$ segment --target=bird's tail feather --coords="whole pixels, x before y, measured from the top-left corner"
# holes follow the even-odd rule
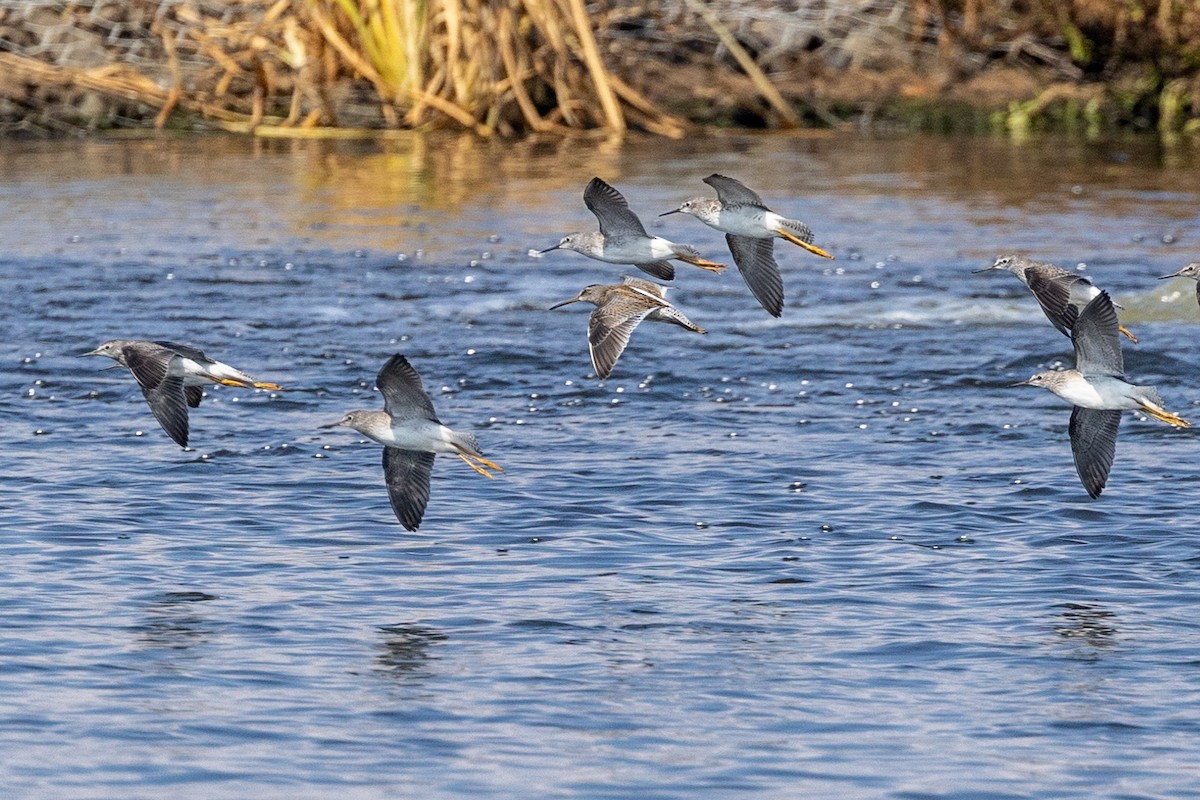
[[[814,238],[813,233],[810,227],[799,220],[783,219],[781,225],[805,243],[811,244]]]

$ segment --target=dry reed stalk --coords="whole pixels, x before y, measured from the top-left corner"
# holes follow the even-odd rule
[[[167,76],[159,82],[118,61],[103,70],[57,68],[45,61],[0,52],[16,75],[40,76],[30,82],[77,86],[152,106],[156,128],[165,126],[176,109],[198,114],[225,128],[243,129],[298,126],[318,129],[338,122],[331,93],[355,96],[355,83],[373,88],[384,123],[390,127],[421,127],[443,117],[481,136],[527,132],[559,134],[592,127],[620,135],[631,125],[675,138],[682,135],[686,123],[661,111],[605,66],[595,31],[608,17],[589,17],[583,0],[230,0],[224,5],[208,2],[168,4],[153,12],[150,29]]]
[[[695,10],[729,51],[766,101],[779,113],[783,120],[782,128],[799,128],[800,121],[794,110],[787,103],[759,66],[719,18],[703,0],[686,0],[687,5]]]
[[[538,113],[524,86],[524,76],[513,47],[513,27],[512,14],[510,8],[502,7],[498,12],[497,40],[502,61],[517,104],[530,128],[536,132],[542,132],[552,127]]]
[[[634,109],[641,113],[642,125],[647,131],[672,139],[681,139],[687,132],[688,124],[683,120],[658,110],[643,96],[614,74],[608,77],[616,93]]]
[[[75,86],[160,108],[165,106],[170,98],[170,92],[163,89],[151,80],[129,69],[117,66],[108,66],[87,70],[58,67],[33,58],[0,51],[0,69],[4,69],[17,78],[38,85]],[[249,125],[252,117],[210,103],[200,102],[181,96],[178,100],[178,106],[203,114],[219,123],[233,125]]]
[[[403,140],[411,136],[420,134],[405,130],[379,130],[360,128],[304,127],[299,128],[287,125],[259,125],[252,130],[255,135],[264,138],[304,139],[353,140],[385,140],[394,139]]]
[[[576,103],[566,73],[565,65],[570,62],[571,54],[559,26],[553,24],[553,13],[547,6],[544,0],[523,0],[523,5],[533,25],[546,40],[544,47],[549,47],[553,53],[550,57],[535,58],[534,62],[539,68],[548,85],[553,89],[556,101],[556,107],[550,116],[560,118],[568,127],[581,127],[582,121],[574,112],[573,107]]]
[[[608,80],[608,72],[600,58],[594,35],[582,0],[565,0],[569,5],[571,14],[582,49],[582,55],[595,84],[598,97],[608,122],[608,127],[614,132],[620,134],[626,130],[626,124],[619,105]]]
[[[156,116],[154,122],[155,129],[161,130],[182,96],[182,76],[174,36],[164,30],[157,19],[151,29],[159,35],[168,59],[168,66],[172,80],[172,86],[165,101]]]
[[[406,14],[403,30],[414,30],[416,0],[307,0],[306,8],[318,32],[340,56],[348,68],[372,82],[384,106],[396,106],[410,125],[419,125],[428,106],[481,133],[511,133],[523,128],[533,132],[562,132],[595,124],[618,134],[627,130],[625,106],[635,113],[640,127],[674,136],[682,135],[682,121],[662,113],[627,84],[612,75],[604,65],[584,0],[427,0],[421,7],[424,28],[421,37],[410,35],[402,42],[394,22]],[[410,65],[404,81],[386,63],[390,53],[393,62]],[[417,46],[401,57],[392,51]]]
[[[420,84],[419,61],[408,56],[417,54],[416,48],[408,50],[413,40],[402,24],[401,20],[407,20],[420,9],[412,9],[412,3],[405,0],[364,0],[361,4],[353,0],[335,0],[337,6],[351,23],[364,60],[372,66],[375,74],[385,87],[398,94],[402,87],[414,88]],[[416,25],[423,28],[423,21],[418,21]]]
[[[619,133],[627,128],[622,102],[635,109],[640,127],[680,137],[683,123],[657,110],[626,83],[614,79],[602,62],[590,20],[580,0],[512,0],[497,2],[474,0],[431,0],[427,10],[425,83],[420,98],[447,97],[483,127],[506,134],[522,126],[533,132],[561,132],[595,123]],[[347,36],[341,35],[329,41],[356,71],[372,80],[372,73],[361,66],[364,59],[346,55]],[[420,121],[420,106],[408,112],[409,125]],[[328,36],[328,24],[319,25]]]
[[[385,102],[385,108],[391,107],[386,103],[395,103],[398,98],[394,97],[393,90],[416,101],[420,101],[434,108],[482,136],[489,136],[493,132],[484,126],[478,124],[470,113],[449,101],[416,88],[388,86],[370,63],[363,58],[341,35],[333,24],[314,4],[310,12],[326,40],[347,62],[350,66],[375,86],[377,92]]]

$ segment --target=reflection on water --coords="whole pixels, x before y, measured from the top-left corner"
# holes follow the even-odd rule
[[[835,191],[838,195],[878,199],[881,194],[918,203],[937,194],[952,199],[981,220],[1005,221],[1014,215],[1062,204],[1095,213],[1127,215],[1146,202],[1146,193],[1175,202],[1156,206],[1163,235],[1178,237],[1194,217],[1186,200],[1192,194],[1198,153],[1189,147],[1164,151],[1151,140],[1100,144],[1053,139],[1019,145],[988,138],[934,139],[915,137],[880,143],[824,134],[725,137],[699,135],[683,144],[637,139],[623,147],[585,138],[500,142],[444,133],[411,133],[378,141],[256,140],[249,147],[257,156],[234,171],[197,169],[195,162],[245,158],[248,144],[240,138],[212,137],[199,148],[167,138],[80,142],[78,158],[60,159],[57,144],[0,147],[0,175],[34,174],[43,186],[87,191],[85,182],[113,175],[167,179],[199,192],[208,186],[218,207],[224,196],[293,207],[284,222],[295,236],[320,236],[326,226],[367,244],[387,226],[410,227],[476,206],[499,206],[509,213],[542,208],[547,194],[564,191],[580,195],[587,176],[599,175],[617,186],[652,163],[664,181],[694,180],[693,193],[707,190],[697,182],[703,170],[732,172],[779,205],[798,193]],[[633,206],[649,219],[660,210],[639,207],[635,196]],[[580,199],[575,208],[580,220],[591,220]]]
[[[437,645],[448,640],[448,635],[435,629],[419,625],[392,625],[379,628],[383,638],[381,645],[382,650],[377,657],[378,668],[398,678],[424,673],[428,664],[426,663],[437,656],[431,650]]]
[[[1066,603],[1058,616],[1059,621],[1055,628],[1056,633],[1077,646],[1072,656],[1078,658],[1099,658],[1105,650],[1119,645],[1116,613],[1104,608],[1086,604]]]
[[[210,622],[195,604],[216,600],[216,596],[194,591],[184,592],[167,592],[153,598],[146,604],[144,620],[134,628],[140,641],[149,648],[160,648],[170,650],[185,650],[205,643],[214,633]]]

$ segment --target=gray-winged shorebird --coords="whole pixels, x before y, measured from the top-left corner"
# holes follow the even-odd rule
[[[1070,417],[1069,432],[1076,469],[1083,485],[1091,497],[1096,498],[1104,488],[1115,453],[1116,438],[1122,409],[1139,409],[1154,418],[1177,427],[1190,427],[1189,421],[1164,409],[1161,397],[1155,387],[1135,385],[1125,380],[1116,311],[1107,293],[1100,291],[1079,316],[1071,330],[1075,356],[1075,368],[1062,371],[1043,371],[1016,385],[1042,386],[1075,406]]]
[[[1008,255],[998,258],[992,265],[973,271],[979,273],[995,269],[1010,271],[1029,288],[1046,316],[1056,329],[1070,337],[1072,327],[1082,310],[1102,291],[1086,277],[1049,263],[1039,262],[1020,256]],[[1123,326],[1119,326],[1119,331],[1136,344],[1138,339]]]
[[[666,287],[639,278],[624,276],[621,284],[587,286],[575,297],[551,306],[550,310],[576,302],[587,302],[596,305],[589,318],[588,342],[592,363],[598,377],[603,380],[608,377],[627,344],[633,331],[643,320],[671,323],[703,335],[705,330],[694,324],[665,299]]]
[[[677,259],[712,272],[721,272],[726,266],[702,258],[699,252],[688,245],[675,243],[661,237],[649,235],[638,217],[630,210],[624,197],[614,188],[595,176],[584,190],[585,205],[597,217],[600,232],[579,232],[568,234],[556,245],[540,252],[545,253],[560,249],[573,250],[591,258],[610,263],[634,265],[655,277],[665,280],[674,280],[675,270],[667,259]]]
[[[1175,273],[1165,276],[1163,276],[1159,279],[1167,279],[1177,277],[1184,277],[1193,279],[1198,281],[1196,288],[1196,295],[1198,304],[1200,304],[1200,262],[1191,262]]]
[[[199,349],[175,342],[114,339],[81,356],[106,356],[115,360],[117,365],[127,367],[137,381],[150,408],[165,432],[181,447],[187,447],[189,431],[188,407],[198,407],[203,396],[202,385],[211,383],[234,387],[281,390],[278,384],[257,381],[242,371],[208,357]]]
[[[384,365],[377,376],[376,385],[384,399],[384,410],[353,410],[340,419],[321,428],[347,426],[383,445],[383,470],[391,504],[397,518],[407,530],[414,531],[419,527],[429,498],[430,478],[436,453],[455,454],[477,472],[489,478],[495,478],[489,470],[504,471],[501,467],[483,457],[477,441],[471,433],[452,430],[439,421],[419,375],[403,355],[395,354]]]
[[[756,193],[735,179],[714,173],[702,180],[717,191],[717,199],[700,197],[687,200],[677,208],[659,216],[677,213],[690,214],[711,227],[725,233],[728,246],[744,280],[764,309],[777,318],[782,314],[784,294],[779,268],[774,256],[774,238],[782,238],[821,257],[832,259],[833,255],[812,244],[813,234],[809,226],[798,220],[786,218],[768,209]]]

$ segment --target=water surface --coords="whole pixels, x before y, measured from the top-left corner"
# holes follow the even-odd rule
[[[1190,281],[1156,281],[1196,257],[1197,156],[1141,144],[723,136],[685,143],[498,143],[421,136],[382,143],[260,142],[218,138],[0,144],[0,423],[4,657],[0,659],[0,783],[11,797],[641,797],[1200,797],[1200,680],[1196,436],[1127,413],[1107,492],[1092,502],[1077,482],[1065,433],[1069,410],[1047,392],[1008,388],[1037,369],[1070,363],[1070,347],[1011,274],[970,274],[1010,250],[1080,269],[1114,294],[1142,343],[1125,347],[1129,375],[1160,387],[1171,409],[1200,418],[1200,366],[1192,348],[1200,318]],[[570,253],[529,254],[594,223],[579,194],[592,174],[619,186],[653,231],[723,257],[723,237],[690,218],[654,216],[708,190],[698,179],[714,171],[744,179],[777,210],[805,218],[834,263],[780,244],[788,306],[779,321],[761,311],[733,269],[719,277],[682,265],[671,298],[709,334],[643,325],[609,381],[592,377],[586,351],[586,307],[545,308],[623,271]],[[422,530],[410,535],[395,522],[382,484],[379,447],[350,432],[319,430],[351,408],[380,406],[373,376],[392,352],[404,352],[422,374],[444,422],[474,431],[506,474],[488,482],[454,459],[439,458]],[[111,337],[178,339],[290,389],[280,394],[216,388],[191,416],[193,450],[181,451],[159,430],[128,373],[76,355]]]

